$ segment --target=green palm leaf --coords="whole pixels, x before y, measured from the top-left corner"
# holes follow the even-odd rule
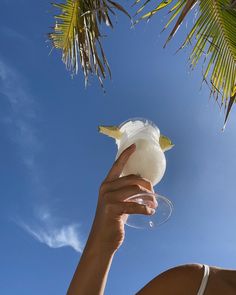
[[[204,81],[210,80],[211,92],[217,100],[220,93],[221,96],[221,105],[225,107],[226,111],[225,124],[235,99],[236,75],[236,0],[183,0],[171,1],[166,0],[161,2],[152,10],[139,18],[146,19],[151,17],[161,9],[172,4],[170,11],[172,14],[164,29],[165,29],[172,23],[174,19],[178,18],[164,46],[168,43],[177,31],[182,22],[191,9],[198,3],[199,15],[182,46],[181,49],[190,43],[194,44],[190,59],[194,68],[202,56],[205,56],[204,60],[207,64],[203,77]],[[146,1],[137,12],[140,13],[150,1]]]
[[[85,78],[85,83],[86,85],[90,74],[95,74],[99,80],[102,87],[107,71],[110,77],[111,73],[107,59],[102,46],[101,40],[103,36],[100,32],[100,28],[103,23],[108,26],[113,27],[110,15],[115,15],[114,8],[119,10],[129,16],[125,9],[119,4],[110,0],[66,0],[64,4],[53,4],[53,6],[59,9],[60,13],[55,16],[56,22],[53,32],[49,34],[49,38],[52,42],[54,48],[60,49],[62,52],[62,59],[68,70],[72,71],[72,74],[77,74],[80,66],[82,68]]]

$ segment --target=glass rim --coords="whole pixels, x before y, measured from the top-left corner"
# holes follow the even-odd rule
[[[148,124],[157,129],[159,129],[155,123],[149,119],[148,119],[144,117],[134,117],[130,118],[124,121],[118,126],[120,130],[125,124],[127,124],[128,122],[139,121],[144,122],[148,122]]]

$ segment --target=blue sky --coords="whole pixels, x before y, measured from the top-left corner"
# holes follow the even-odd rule
[[[175,148],[167,154],[167,172],[155,190],[170,198],[174,204],[174,213],[169,222],[154,231],[140,231],[128,228],[125,242],[114,259],[107,287],[106,294],[133,294],[157,274],[170,267],[189,262],[205,263],[236,269],[236,221],[235,210],[236,206],[235,187],[236,114],[233,110],[225,132],[221,132],[224,114],[210,97],[207,86],[201,87],[201,66],[190,72],[187,60],[189,50],[174,54],[186,34],[186,25],[164,51],[162,47],[167,34],[160,35],[165,13],[131,30],[128,18],[119,15],[117,24],[104,43],[112,71],[112,81],[105,81],[106,95],[102,92],[96,79],[90,79],[90,85],[85,90],[82,73],[72,79],[62,63],[56,50],[49,56],[50,46],[45,40],[53,21],[51,4],[45,0],[35,3],[29,0],[11,1],[3,0],[2,5],[3,12],[0,22],[1,45],[0,50],[0,135],[1,139],[0,168],[0,194],[1,198],[0,217],[1,241],[0,245],[1,275],[0,286],[1,294],[10,295],[65,294],[88,234],[94,214],[99,186],[114,160],[116,149],[113,141],[97,133],[98,124],[118,124],[131,117],[145,117],[155,122],[164,134],[168,135],[175,144]]]

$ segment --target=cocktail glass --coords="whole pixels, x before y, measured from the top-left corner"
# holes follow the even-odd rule
[[[147,179],[151,182],[153,186],[160,182],[166,170],[166,160],[163,148],[160,144],[160,140],[161,136],[160,131],[156,125],[149,120],[141,118],[133,118],[135,119],[130,119],[122,123],[119,127],[120,133],[121,135],[119,139],[116,139],[118,150],[116,157],[117,159],[122,152],[122,151],[135,142],[136,149],[129,159],[125,166],[121,176],[125,176],[131,174],[135,174]],[[139,203],[156,209],[156,211],[153,215],[149,216],[137,214],[126,215],[126,225],[136,228],[154,228],[167,221],[171,216],[173,209],[173,205],[169,199],[156,193],[141,193],[130,197],[126,201]],[[154,196],[156,202],[152,201]]]

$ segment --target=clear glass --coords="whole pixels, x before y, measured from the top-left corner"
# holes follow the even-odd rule
[[[149,120],[142,118],[134,118],[126,121],[119,126],[122,135],[120,139],[116,141],[118,149],[116,158],[118,158],[122,151],[132,144],[136,143],[136,149],[129,159],[123,171],[122,176],[125,176],[131,174],[135,174],[147,179],[152,182],[153,186],[160,182],[165,172],[166,166],[166,161],[164,153],[159,144],[160,131],[156,125]],[[167,221],[171,216],[173,209],[172,203],[167,198],[155,193],[150,194],[146,193],[142,193],[130,197],[127,201],[135,202],[146,205],[150,207],[155,208],[156,212],[152,215],[146,215],[136,214],[127,216],[126,225],[136,228],[154,228]],[[153,197],[157,200],[153,203]]]

